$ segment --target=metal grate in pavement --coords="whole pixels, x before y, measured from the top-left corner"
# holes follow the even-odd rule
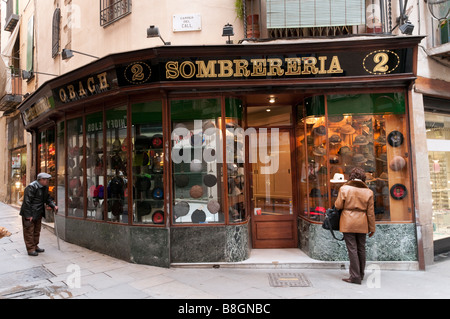
[[[308,278],[302,273],[269,273],[269,282],[272,287],[312,287],[312,285]]]
[[[0,275],[0,288],[7,287],[22,285],[26,285],[26,284],[42,280],[46,280],[50,278],[55,277],[55,275],[43,267],[35,267],[33,268],[27,269],[13,272]]]

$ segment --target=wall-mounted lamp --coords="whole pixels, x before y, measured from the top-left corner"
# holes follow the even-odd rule
[[[227,23],[223,28],[223,33],[222,35],[223,37],[228,36],[227,44],[233,44],[233,41],[231,40],[230,39],[231,36],[234,36],[234,32],[233,27],[231,24]]]
[[[75,53],[91,57],[97,59],[99,59],[100,58],[92,55],[77,51],[73,50],[65,49],[63,49],[61,53],[62,59],[63,60],[67,60],[73,57],[75,55],[72,53]]]
[[[51,76],[58,76],[58,75],[46,73],[41,72],[31,71],[21,70],[22,75],[22,79],[27,80],[33,78],[34,74],[39,74]]]
[[[159,30],[159,28],[153,25],[151,25],[147,30],[147,38],[158,37],[163,41],[164,45],[169,45],[172,43],[170,42],[166,42],[161,36]]]
[[[411,22],[407,21],[399,27],[399,31],[400,30],[402,34],[411,35],[412,35],[413,29],[414,31],[414,26]]]

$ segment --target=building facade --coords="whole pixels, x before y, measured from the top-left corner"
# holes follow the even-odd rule
[[[378,234],[368,244],[369,260],[415,262],[420,270],[432,262],[434,253],[433,236],[440,232],[440,246],[445,247],[448,210],[445,205],[446,148],[435,139],[445,139],[448,74],[445,37],[438,43],[422,35],[443,34],[444,17],[436,24],[434,7],[400,1],[225,1],[209,6],[197,0],[188,8],[155,4],[151,1],[100,1],[95,11],[84,1],[48,1],[48,7],[34,1],[13,1],[17,15],[1,21],[18,20],[2,33],[2,54],[9,59],[11,76],[18,74],[23,102],[5,105],[4,124],[9,143],[5,147],[5,185],[15,185],[2,191],[6,200],[20,199],[20,190],[42,170],[52,174],[51,191],[61,209],[56,221],[62,236],[68,241],[127,260],[166,267],[178,262],[229,262],[246,260],[252,249],[298,247],[317,260],[346,260],[345,245],[336,242],[322,226],[325,209],[332,206],[338,191],[351,168],[359,165],[367,171],[367,183],[374,192]],[[439,178],[442,188],[433,189]]]

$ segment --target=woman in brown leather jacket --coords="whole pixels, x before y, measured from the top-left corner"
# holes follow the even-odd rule
[[[340,230],[344,235],[350,262],[349,277],[342,280],[351,283],[360,284],[363,279],[366,260],[365,243],[366,245],[366,233],[371,237],[375,234],[375,229],[374,200],[373,192],[365,183],[366,177],[365,172],[361,167],[356,167],[350,172],[349,181],[340,188],[338,196],[335,203],[335,207],[342,210],[340,220]]]

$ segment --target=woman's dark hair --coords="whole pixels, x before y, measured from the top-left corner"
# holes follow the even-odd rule
[[[363,181],[364,183],[366,180],[366,175],[364,169],[363,169],[360,167],[356,167],[352,169],[349,176],[349,180],[359,179]]]

